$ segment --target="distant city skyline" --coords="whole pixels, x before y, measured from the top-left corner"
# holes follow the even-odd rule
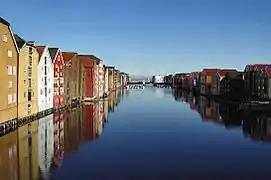
[[[169,73],[199,71],[206,67],[227,68],[235,68],[242,71],[246,64],[271,63],[271,10],[271,1],[239,0],[170,0],[166,1],[158,0],[120,0],[112,1],[108,0],[90,1],[86,0],[70,1],[54,1],[50,0],[44,1],[20,1],[10,0],[1,2],[2,9],[1,16],[11,23],[13,31],[27,40],[35,40],[38,45],[47,45],[60,48],[64,51],[93,54],[102,59],[106,64],[115,66],[119,69],[132,75],[145,75],[149,76],[157,74],[165,75]],[[23,12],[20,7],[24,7]]]

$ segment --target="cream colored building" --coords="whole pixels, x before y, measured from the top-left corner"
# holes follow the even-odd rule
[[[35,46],[35,42],[28,42],[24,40],[24,39],[17,35],[15,35],[15,39],[19,50],[18,79],[18,117],[24,117],[35,114],[38,112],[38,67],[39,55]]]

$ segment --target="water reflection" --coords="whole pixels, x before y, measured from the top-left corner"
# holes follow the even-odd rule
[[[242,130],[244,137],[249,138],[255,141],[260,141],[271,142],[271,113],[267,111],[259,111],[239,110],[239,103],[227,102],[220,102],[213,100],[211,100],[203,96],[196,97],[189,93],[184,91],[177,90],[173,91],[175,101],[183,101],[189,104],[192,111],[197,111],[201,117],[203,122],[212,122],[223,126],[228,129],[234,128],[238,128]]]
[[[109,95],[108,99],[92,105],[83,105],[80,107],[61,112],[57,112],[48,116],[42,118],[37,121],[27,124],[8,134],[0,137],[0,173],[1,179],[23,180],[27,180],[50,179],[52,172],[60,168],[65,157],[75,153],[80,149],[80,144],[93,141],[97,139],[101,136],[104,127],[108,120],[109,113],[114,111],[115,105],[118,105],[123,95],[125,95],[126,91],[117,91]]]

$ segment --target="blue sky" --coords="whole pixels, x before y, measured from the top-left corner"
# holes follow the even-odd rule
[[[1,4],[1,16],[10,22],[14,31],[28,40],[34,40],[39,44],[45,44],[59,47],[65,51],[75,51],[81,53],[92,53],[103,59],[106,64],[114,65],[123,71],[138,75],[144,74],[148,75],[181,72],[189,72],[208,67],[235,68],[242,70],[249,63],[271,63],[271,1],[265,0],[113,0],[78,0],[74,1],[52,0],[22,1],[14,0],[2,1]]]

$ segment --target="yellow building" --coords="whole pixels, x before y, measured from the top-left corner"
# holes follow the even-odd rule
[[[1,35],[0,44],[0,69],[0,85],[1,89],[0,98],[0,123],[3,123],[15,118],[17,118],[17,70],[18,50],[14,36],[9,23],[0,17],[0,37]]]
[[[13,179],[18,180],[18,165],[17,146],[17,130],[15,130],[1,137],[0,138],[0,145],[1,143],[0,150],[0,157],[1,161],[0,166],[0,179],[2,180],[6,180]]]
[[[19,164],[19,178],[20,180],[39,179],[39,174],[38,153],[38,121],[34,121],[34,122],[27,124],[23,126],[18,129],[18,152],[19,156],[18,157],[19,161],[18,166]]]
[[[38,112],[38,67],[39,55],[36,49],[35,44],[34,42],[27,42],[23,39],[17,35],[15,35],[15,39],[19,50],[18,73],[18,117],[24,117],[35,114]],[[46,80],[43,81],[47,82]]]

